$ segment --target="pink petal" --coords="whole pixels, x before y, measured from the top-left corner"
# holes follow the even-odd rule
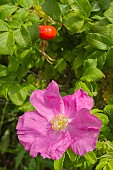
[[[56,82],[54,81],[52,81],[48,86],[46,89],[47,90],[35,90],[32,94],[30,98],[30,101],[31,103],[34,107],[41,115],[49,120],[51,120],[53,116],[54,117],[57,114],[62,113],[62,111],[64,107],[62,99],[60,95],[58,86]]]
[[[38,113],[39,112],[33,111],[31,112],[27,112],[23,114],[23,115],[19,117],[18,123],[16,128],[17,130],[18,138],[21,144],[24,146],[25,150],[30,150],[30,148],[32,144],[38,136],[41,136],[41,134],[46,135],[46,128],[48,124],[48,123],[45,118],[41,117]]]
[[[99,132],[102,125],[101,121],[95,116],[91,114],[90,113],[88,109],[80,109],[77,113],[75,117],[69,125],[68,124],[68,129],[70,133],[71,137],[73,141],[72,141],[70,146],[75,153],[81,156],[82,155],[83,155],[89,151],[93,151],[96,146],[97,141]]]
[[[76,101],[74,97],[72,96],[74,95],[67,95],[69,96],[65,96],[62,98],[64,103],[64,112],[65,116],[72,117],[74,117],[76,113],[77,109],[76,108]]]
[[[76,101],[76,105],[77,109],[76,107],[77,111],[81,109],[82,108],[86,108],[90,110],[92,109],[93,105],[93,99],[87,95],[89,94],[81,89],[77,90],[73,95],[73,97]]]
[[[43,158],[49,158],[54,160],[59,159],[63,156],[64,152],[66,151],[70,144],[71,140],[71,138],[68,132],[57,132],[53,131],[53,133],[51,130],[51,134],[49,134],[46,136],[37,137],[36,139],[33,143],[30,150],[30,155],[34,157],[36,157],[39,152]]]

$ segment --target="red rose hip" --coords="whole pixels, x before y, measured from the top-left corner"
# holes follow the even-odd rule
[[[48,40],[52,39],[56,36],[57,32],[55,27],[53,26],[43,25],[39,25],[39,35],[40,39],[44,40]]]

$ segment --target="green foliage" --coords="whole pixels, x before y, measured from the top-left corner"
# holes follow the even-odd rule
[[[0,146],[0,170],[34,170],[38,167],[42,170],[48,169],[53,170],[62,170],[63,168],[67,170],[74,170],[78,168],[81,170],[102,170],[113,169],[113,105],[113,77],[112,73],[113,69],[113,4],[112,0],[103,1],[105,0],[2,0],[0,3],[0,114],[0,137],[1,141]],[[37,89],[44,89],[53,78],[59,85],[62,97],[67,94],[71,94],[78,89],[81,88],[88,93],[88,95],[94,98],[94,107],[91,112],[101,120],[102,126],[97,145],[95,150],[81,157],[77,155],[69,148],[61,159],[54,161],[54,162],[48,159],[43,160],[41,156],[36,159],[30,157],[28,153],[18,144],[16,132],[16,126],[18,117],[27,111],[30,111],[34,109],[31,105],[29,99],[32,92]],[[45,23],[48,25],[53,25],[57,30],[57,36],[48,42],[47,48],[45,49],[46,57],[42,56],[41,45],[41,41],[39,37],[39,31],[38,26]],[[34,9],[36,4],[38,11]]]

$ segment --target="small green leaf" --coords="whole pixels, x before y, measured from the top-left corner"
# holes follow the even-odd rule
[[[61,11],[59,6],[56,0],[47,0],[42,4],[42,8],[45,13],[49,16],[55,20],[59,21],[60,19]]]
[[[8,31],[9,30],[8,25],[7,23],[2,20],[0,20],[0,31]]]
[[[71,148],[68,148],[67,151],[67,153],[72,162],[74,162],[77,158],[78,156],[73,152]]]
[[[26,88],[22,87],[18,84],[14,84],[16,83],[12,84],[11,84],[9,88],[8,94],[12,102],[16,105],[22,105],[24,102],[27,96],[27,92]]]
[[[68,2],[71,6],[71,7],[77,14],[79,16],[84,19],[86,19],[90,16],[91,10],[91,6],[88,0],[70,0],[72,1],[68,0]]]
[[[92,164],[96,163],[97,159],[95,154],[92,150],[92,152],[88,152],[88,153],[84,155],[85,159]]]
[[[23,24],[21,27],[21,29],[17,29],[14,33],[14,37],[17,43],[21,48],[30,47],[31,45],[31,39],[30,35],[28,31]]]
[[[103,35],[99,33],[89,33],[86,38],[90,45],[92,45],[94,48],[102,50],[108,50],[112,45],[112,43],[108,37]]]
[[[63,163],[65,158],[65,154],[62,156],[63,157],[58,160],[55,160],[54,163],[54,170],[62,170],[63,166]]]
[[[8,75],[8,71],[6,66],[0,64],[0,77],[4,77],[4,76]]]
[[[19,65],[19,61],[16,57],[12,56],[9,56],[8,59],[9,59],[8,70],[10,72],[17,72]]]
[[[33,5],[33,0],[20,0],[19,2],[20,6],[24,8],[28,8],[28,9],[32,7]]]
[[[64,19],[63,24],[66,28],[67,29],[71,31],[73,33],[77,33],[81,32],[82,26],[83,28],[84,20],[80,18],[80,17],[76,15],[77,14],[72,12],[68,14],[67,14]]]
[[[66,65],[66,61],[62,58],[58,60],[57,59],[57,63],[54,68],[58,70],[60,73],[65,69]]]
[[[112,23],[113,23],[113,3],[111,3],[110,6],[111,7],[104,12],[104,16]]]
[[[86,82],[79,81],[81,82],[77,82],[75,85],[74,91],[75,89],[75,91],[81,88],[82,89],[88,93],[88,95],[92,97],[93,95],[88,87],[85,83]]]
[[[0,19],[5,19],[6,18],[16,11],[18,7],[14,5],[4,4],[6,5],[1,5],[0,8]]]
[[[89,82],[97,81],[100,80],[100,79],[105,77],[103,73],[102,74],[101,70],[97,69],[99,68],[89,67],[90,68],[86,69],[81,78],[81,80]]]
[[[13,53],[13,44],[14,46],[13,42],[14,44],[13,39],[13,32],[11,31],[9,32],[5,32],[0,34],[0,55],[9,55],[7,54],[12,55]]]

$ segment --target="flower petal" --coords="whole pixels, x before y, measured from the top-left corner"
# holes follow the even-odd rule
[[[46,89],[47,90],[36,90],[31,94],[30,101],[31,103],[34,107],[42,116],[48,118],[46,119],[50,120],[57,114],[61,113],[64,107],[62,99],[60,95],[58,86],[56,82],[54,81],[52,81],[48,86]]]
[[[48,123],[45,118],[41,117],[38,113],[39,112],[33,111],[31,112],[27,112],[23,114],[23,115],[19,117],[18,123],[16,128],[17,130],[18,138],[21,144],[24,146],[25,150],[30,150],[32,144],[38,136],[45,135],[46,135],[46,128],[48,124]]]
[[[92,109],[93,105],[93,99],[87,95],[89,94],[81,89],[80,89],[78,90],[73,94],[73,98],[77,99],[76,100],[76,107],[77,111],[81,109],[82,108],[86,108],[90,110]]]
[[[95,116],[91,114],[90,113],[88,109],[80,109],[76,114],[75,118],[72,121],[68,126],[68,129],[70,133],[71,137],[73,141],[72,141],[70,146],[75,153],[81,156],[82,155],[83,155],[89,151],[93,151],[96,146],[98,135],[100,131],[100,129],[102,125],[101,121]]]
[[[72,117],[74,117],[76,113],[77,109],[76,108],[76,102],[74,98],[73,99],[73,95],[70,95],[62,97],[64,104],[64,112],[65,116]]]
[[[71,140],[71,138],[68,132],[58,132],[52,131],[54,132],[50,132],[52,133],[47,135],[49,136],[45,136],[37,137],[36,139],[33,143],[30,150],[30,155],[34,157],[36,157],[39,152],[43,158],[49,158],[54,160],[59,159],[63,156],[64,152],[66,151],[70,144]]]

